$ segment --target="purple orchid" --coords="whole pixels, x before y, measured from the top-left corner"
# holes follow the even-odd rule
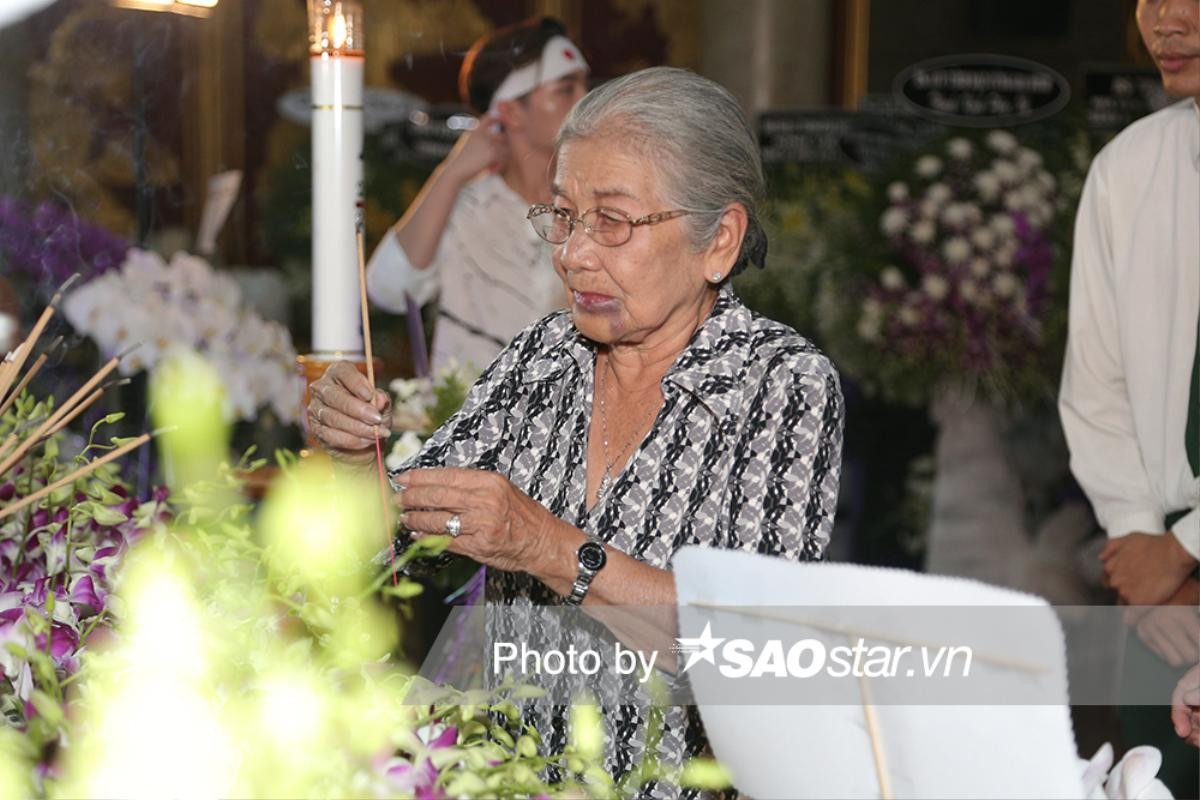
[[[20,201],[11,197],[2,197],[0,201],[0,258],[13,273],[22,274],[40,284],[58,286],[77,271],[85,281],[121,265],[130,244],[101,226],[81,220],[73,211],[48,203],[43,203],[31,211]]]
[[[397,757],[389,759],[385,764],[384,771],[392,788],[400,792],[410,792],[418,800],[445,800],[446,796],[443,790],[435,785],[439,772],[429,757],[417,755],[412,761]],[[447,726],[427,743],[427,750],[436,750],[456,746],[458,739],[458,729],[453,726]]]

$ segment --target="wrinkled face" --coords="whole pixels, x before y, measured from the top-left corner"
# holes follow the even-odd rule
[[[1200,0],[1139,0],[1136,15],[1141,36],[1161,73],[1165,90],[1173,96],[1200,98]]]
[[[567,290],[567,302],[577,328],[587,337],[603,344],[651,344],[659,337],[693,327],[714,297],[705,280],[706,254],[694,252],[682,217],[633,228],[631,238],[621,246],[606,247],[591,239],[579,223],[567,241],[554,247],[554,265]],[[619,137],[599,136],[565,143],[558,153],[552,190],[553,203],[578,218],[596,206],[616,210],[634,219],[669,209],[663,202],[659,176],[652,157],[633,148],[618,146]]]
[[[555,138],[566,116],[573,107],[587,92],[586,74],[581,69],[554,81],[539,86],[516,102],[521,107],[522,129],[530,144],[536,149],[548,151],[552,149]]]

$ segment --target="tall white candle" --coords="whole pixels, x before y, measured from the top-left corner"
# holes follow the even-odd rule
[[[312,111],[313,224],[312,229],[313,314],[313,350],[319,353],[358,353],[362,351],[357,273],[356,224],[362,205],[363,162],[363,107],[364,57],[341,52],[322,52],[311,55]]]

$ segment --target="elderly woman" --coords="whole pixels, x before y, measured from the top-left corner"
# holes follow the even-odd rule
[[[754,137],[733,96],[713,82],[683,70],[655,67],[613,81],[587,95],[568,116],[557,138],[550,204],[530,207],[528,220],[552,250],[569,307],[528,327],[503,351],[476,383],[461,409],[395,477],[404,528],[414,535],[451,534],[450,550],[489,565],[486,600],[499,604],[674,605],[671,557],[683,545],[738,549],[798,560],[821,559],[832,528],[839,475],[843,409],[837,373],[826,357],[792,329],[747,310],[730,287],[730,277],[765,258],[767,241],[756,211],[765,186]],[[350,366],[338,364],[314,388],[310,419],[319,440],[345,458],[367,461],[388,414],[387,399]],[[704,747],[696,719],[669,719],[659,758],[680,760]]]

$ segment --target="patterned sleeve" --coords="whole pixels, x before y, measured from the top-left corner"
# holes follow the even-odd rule
[[[821,560],[833,527],[840,473],[844,410],[838,374],[828,359],[816,352],[807,352],[798,361],[793,354],[776,359],[756,392],[748,400],[749,411],[737,446],[729,493],[731,518],[729,547],[802,561]]]

